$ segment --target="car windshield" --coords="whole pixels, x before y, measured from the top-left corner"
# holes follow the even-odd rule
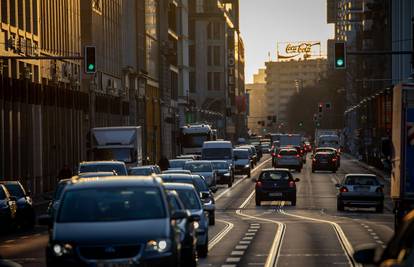
[[[13,196],[17,198],[21,198],[25,196],[25,193],[22,188],[19,184],[5,184],[5,186],[9,192],[11,196]]]
[[[246,149],[242,149],[244,150],[234,150],[234,156],[240,159],[248,159],[250,154],[248,150]]]
[[[352,176],[347,178],[345,182],[345,185],[354,185],[371,186],[375,186],[379,185],[379,183],[375,177],[363,176]]]
[[[203,134],[191,134],[183,135],[182,138],[182,146],[185,147],[191,148],[194,147],[202,147],[204,142],[210,140],[210,138],[209,134],[205,133],[201,133]]]
[[[268,171],[261,173],[261,174],[259,178],[260,181],[272,181],[285,180],[292,179],[291,174],[285,171],[282,172],[278,171]]]
[[[193,190],[183,189],[180,189],[176,190],[178,194],[186,209],[193,210],[199,210],[201,209],[201,205],[198,197],[195,191]]]
[[[184,165],[184,169],[189,170],[193,173],[202,172],[210,172],[212,171],[212,167],[211,163],[187,163]]]
[[[62,203],[59,210],[59,215],[57,221],[61,223],[78,222],[102,222],[121,221],[140,220],[165,218],[166,214],[160,191],[156,188],[144,187],[114,187],[116,188],[83,189],[79,190],[67,191],[63,196]]]
[[[214,169],[227,169],[229,168],[229,164],[226,162],[212,162]]]
[[[281,150],[279,153],[279,155],[284,156],[294,156],[298,154],[299,153],[295,150]]]
[[[145,176],[151,175],[153,172],[151,168],[134,168],[132,169],[131,169],[129,173],[131,174],[129,175]]]
[[[185,160],[170,160],[169,162],[170,168],[183,168],[183,167],[186,162]]]
[[[196,188],[198,192],[207,191],[209,191],[209,188],[205,180],[199,176],[193,176],[193,179],[195,183]]]
[[[95,160],[103,160],[101,161],[108,160],[115,160],[122,161],[127,163],[131,163],[135,160],[134,156],[134,152],[133,149],[129,148],[112,148],[108,149],[98,149],[94,151]]]
[[[82,164],[80,167],[79,171],[80,173],[91,172],[113,172],[115,171],[117,175],[127,175],[127,173],[124,166],[120,164]]]
[[[202,151],[202,158],[206,160],[212,160],[217,159],[215,160],[227,159],[231,159],[232,155],[232,148],[204,148]]]

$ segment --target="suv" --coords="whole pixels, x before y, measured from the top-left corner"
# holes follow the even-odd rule
[[[294,169],[298,171],[299,172],[301,172],[303,166],[303,162],[302,157],[295,148],[281,148],[274,161],[274,167],[277,168],[285,168]]]
[[[55,218],[44,216],[39,219],[39,223],[45,225],[53,224],[53,229],[50,233],[49,241],[46,250],[46,256],[47,266],[125,266],[142,264],[146,266],[179,266],[181,250],[180,237],[180,231],[176,222],[185,218],[189,218],[186,210],[171,212],[169,208],[166,192],[159,178],[139,177],[132,179],[126,177],[99,179],[81,179],[74,183],[69,183],[65,188]]]
[[[285,200],[290,201],[292,206],[296,206],[296,182],[300,182],[298,178],[294,179],[292,175],[288,169],[266,169],[261,172],[259,177],[256,182],[255,190],[255,194],[256,206],[260,206],[262,201]]]
[[[88,161],[86,162],[81,162],[79,165],[79,169],[78,173],[91,172],[113,172],[115,171],[117,175],[124,176],[128,175],[127,167],[126,166],[124,162],[118,161]]]
[[[333,172],[335,174],[338,169],[338,163],[337,159],[336,154],[329,152],[318,152],[313,156],[312,163],[312,171],[313,173],[318,170],[329,170]]]

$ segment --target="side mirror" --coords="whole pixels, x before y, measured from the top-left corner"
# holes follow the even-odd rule
[[[207,192],[200,192],[200,197],[201,199],[205,199],[209,197],[211,195]]]
[[[51,226],[53,222],[52,219],[53,218],[49,215],[40,215],[38,218],[38,224],[41,225],[47,226]]]
[[[200,221],[201,217],[198,215],[194,214],[189,216],[189,221],[192,222],[196,222]]]
[[[377,250],[375,246],[376,245],[366,245],[366,246],[356,251],[353,256],[356,262],[363,264],[374,264],[375,262],[376,254]]]
[[[216,193],[218,190],[219,189],[215,186],[213,186],[209,189],[214,193]]]
[[[337,183],[339,184],[335,184],[336,189],[337,188],[340,188],[341,186],[341,184]]]
[[[184,219],[189,217],[188,211],[182,210],[177,210],[172,213],[171,218],[173,220],[177,220]]]
[[[299,178],[295,178],[294,181],[296,182],[300,182],[300,179]]]

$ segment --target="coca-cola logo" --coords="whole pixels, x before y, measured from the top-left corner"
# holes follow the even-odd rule
[[[310,53],[313,45],[314,46],[318,44],[318,43],[302,43],[298,44],[287,44],[287,45],[285,50],[287,54],[291,54],[306,53]]]

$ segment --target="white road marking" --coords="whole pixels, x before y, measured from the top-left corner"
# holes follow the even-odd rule
[[[259,230],[257,229],[248,229],[248,232],[257,232]]]
[[[252,236],[248,236],[241,238],[244,240],[251,240],[249,241],[253,240],[253,237]]]
[[[217,219],[217,221],[218,221],[222,222],[226,224],[226,227],[222,230],[215,236],[209,241],[208,249],[211,250],[216,244],[220,242],[220,240],[224,238],[224,236],[225,236],[233,229],[234,225],[234,224],[231,223],[226,221]]]
[[[245,236],[255,236],[255,233],[245,233]]]
[[[241,258],[237,257],[230,257],[226,259],[226,262],[234,263],[239,262]]]
[[[251,242],[252,241],[247,241],[243,240],[238,242],[240,243],[238,244],[250,244]]]
[[[245,250],[249,247],[246,245],[237,245],[235,248],[235,249],[240,250]]]
[[[231,256],[242,256],[244,253],[244,251],[232,251],[231,254]]]

